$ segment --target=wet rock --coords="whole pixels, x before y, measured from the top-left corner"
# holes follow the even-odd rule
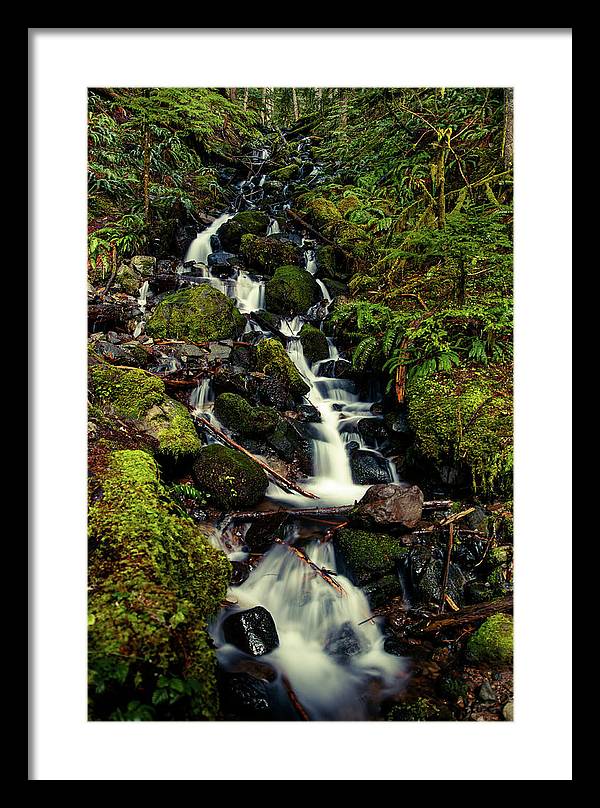
[[[250,436],[267,434],[273,432],[279,421],[279,415],[269,407],[254,407],[244,398],[234,393],[221,393],[215,401],[215,414],[221,423],[236,434]]]
[[[207,356],[206,351],[199,347],[193,344],[185,343],[176,345],[176,353],[180,356],[184,356],[190,358],[204,358]]]
[[[232,365],[239,367],[246,370],[254,370],[256,363],[256,351],[253,346],[237,344],[233,346],[229,359]]]
[[[251,656],[259,656],[269,653],[279,646],[279,639],[274,621],[270,613],[261,605],[256,607],[229,615],[223,622],[223,629],[225,640]]]
[[[350,465],[354,484],[363,485],[384,484],[391,481],[392,477],[386,459],[379,454],[366,449],[356,449],[350,453]]]
[[[326,336],[318,329],[306,323],[305,323],[300,331],[299,336],[303,349],[304,355],[309,365],[311,365],[319,361],[327,359],[329,355],[329,346]]]
[[[232,571],[230,582],[230,586],[239,586],[246,581],[250,573],[250,567],[248,563],[244,561],[231,561]]]
[[[233,347],[233,341],[229,340],[221,340],[221,341],[209,343],[209,351],[206,357],[209,363],[226,362],[230,357]]]
[[[489,681],[485,678],[478,691],[478,697],[480,701],[487,702],[495,702],[497,697],[495,692]]]
[[[255,553],[264,553],[272,546],[275,537],[280,537],[282,524],[286,521],[286,515],[274,512],[272,516],[265,520],[262,520],[252,523],[245,534],[244,541],[250,552]]]
[[[272,682],[276,680],[278,675],[274,668],[265,662],[254,659],[240,659],[231,666],[231,671],[235,673],[243,672],[251,676],[256,679],[266,682]]]
[[[102,356],[121,365],[128,365],[132,367],[145,367],[148,362],[148,355],[143,349],[133,350],[129,350],[121,345],[110,342],[107,340],[97,340],[94,345],[94,351],[100,356]]]
[[[314,303],[318,302],[321,296],[320,289],[311,274],[296,266],[279,266],[273,276],[265,285],[265,297],[266,307],[269,311],[284,315],[295,315],[307,311]]]
[[[198,487],[211,495],[210,505],[227,510],[235,510],[253,506],[262,499],[268,486],[268,478],[261,468],[247,456],[229,447],[216,444],[201,447],[193,467],[193,474]]]
[[[388,574],[379,579],[368,584],[363,587],[363,592],[366,596],[372,609],[377,608],[389,602],[391,598],[399,596],[403,594],[402,585],[396,574]]]
[[[300,399],[309,392],[309,386],[299,372],[281,344],[275,339],[264,339],[258,345],[256,357],[257,370],[281,384],[291,397]]]
[[[311,442],[296,424],[281,417],[276,427],[266,438],[267,445],[285,461],[296,463],[304,473],[310,474],[312,469],[312,459]]]
[[[298,419],[304,422],[315,423],[321,422],[321,415],[318,409],[314,406],[310,404],[302,404],[297,408],[297,412],[295,414]]]
[[[413,546],[402,567],[407,570],[407,578],[410,584],[412,599],[420,604],[439,604],[442,594],[442,582],[444,566],[444,561],[442,557],[437,557],[431,548],[424,546]],[[466,581],[464,574],[457,564],[451,563],[449,567],[446,592],[458,605],[462,605],[464,601],[463,593]]]
[[[352,512],[352,520],[367,526],[381,526],[390,525],[414,528],[421,518],[424,498],[421,489],[417,486],[404,483],[390,483],[388,484],[371,486]]]
[[[263,275],[272,275],[278,267],[287,265],[302,266],[303,258],[301,250],[291,242],[278,239],[272,236],[256,236],[248,234],[242,237],[240,245],[240,253],[249,268]]]
[[[217,232],[219,239],[224,250],[234,253],[239,251],[241,240],[244,234],[261,235],[266,234],[270,219],[268,215],[260,211],[244,211],[237,214],[231,219],[221,225]]]
[[[339,662],[344,662],[361,651],[361,646],[360,641],[350,622],[345,622],[340,627],[332,629],[328,635],[324,645],[324,649],[326,653],[335,658]]]
[[[217,368],[213,376],[213,384],[216,395],[227,391],[251,398],[258,391],[259,385],[263,382],[242,368],[238,368],[224,365]]]
[[[273,707],[270,694],[265,682],[246,673],[226,673],[222,671],[218,678],[219,698],[221,709],[225,719],[254,721],[267,720],[272,720]]]
[[[366,417],[361,419],[357,422],[356,429],[365,443],[369,446],[375,448],[387,441],[387,433],[383,424],[383,420],[379,418],[372,418]]]
[[[318,375],[328,378],[348,379],[353,380],[355,376],[352,366],[352,363],[344,359],[330,359],[320,363],[318,367]]]
[[[155,257],[139,255],[134,257],[129,261],[131,268],[144,277],[147,278],[155,273],[157,261]]]
[[[408,553],[408,548],[402,545],[399,540],[384,533],[373,533],[361,530],[344,528],[335,532],[333,541],[336,554],[344,570],[355,585],[362,586],[387,575],[395,573],[396,564]]]
[[[226,276],[231,276],[235,270],[235,267],[240,265],[240,260],[235,254],[223,251],[210,253],[207,260],[208,262],[208,267],[212,269],[215,273],[221,277]]]
[[[388,413],[384,417],[384,425],[388,436],[394,446],[404,449],[412,442],[413,434],[408,421],[405,410],[398,410]]]
[[[198,230],[197,226],[191,223],[181,223],[176,226],[173,236],[173,241],[179,255],[180,254],[185,254],[189,246],[197,236]]]
[[[180,279],[177,274],[165,273],[161,272],[153,276],[149,281],[149,287],[152,292],[157,295],[176,290],[179,286]]]
[[[125,293],[133,296],[136,295],[143,281],[142,275],[126,264],[122,264],[117,273],[115,280],[115,288],[119,288]]]
[[[149,317],[145,332],[154,337],[181,339],[197,342],[235,338],[241,334],[247,322],[230,299],[212,286],[204,284],[190,289],[185,289],[166,296],[161,301]]]

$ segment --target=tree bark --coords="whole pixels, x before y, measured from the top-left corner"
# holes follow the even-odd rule
[[[513,607],[513,598],[511,594],[507,596],[487,602],[466,607],[452,614],[438,616],[430,618],[428,623],[419,630],[428,633],[448,628],[454,628],[463,625],[467,625],[486,618],[494,614],[501,613],[512,613]]]
[[[144,205],[144,220],[147,226],[149,224],[150,216],[149,178],[150,172],[150,134],[147,119],[144,124],[144,134],[143,138],[144,148],[143,181]]]
[[[295,88],[292,88],[292,97],[293,107],[294,121],[296,121],[300,118],[299,111],[299,106],[297,93]]]
[[[245,87],[244,92],[244,94],[243,107],[246,112],[248,105],[249,89]]]
[[[503,153],[504,165],[506,169],[511,168],[513,161],[513,131],[514,109],[513,88],[504,88],[504,114]]]
[[[446,212],[445,189],[445,162],[447,149],[443,139],[438,145],[438,159],[436,167],[436,207],[438,228],[442,230],[445,226]]]

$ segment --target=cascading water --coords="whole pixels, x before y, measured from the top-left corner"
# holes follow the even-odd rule
[[[148,291],[149,291],[149,283],[146,279],[140,287],[137,302],[143,318],[137,323],[133,335],[135,339],[140,336],[144,329],[145,325],[145,321],[144,316],[146,311]]]
[[[273,218],[270,221],[267,231],[267,235],[272,235],[280,233],[280,227],[277,219]]]
[[[226,212],[220,216],[208,227],[204,230],[198,233],[197,237],[190,245],[184,259],[184,263],[191,262],[200,263],[206,265],[208,260],[208,255],[212,253],[211,238],[216,233],[220,226],[233,217],[236,214]]]
[[[231,612],[263,605],[275,619],[280,645],[262,658],[279,674],[267,687],[279,693],[274,702],[286,702],[286,687],[291,687],[312,720],[364,720],[376,716],[378,703],[385,697],[401,690],[404,674],[404,660],[384,652],[382,632],[372,619],[367,597],[346,578],[337,573],[334,545],[317,540],[303,546],[312,562],[333,575],[342,592],[328,583],[286,546],[274,543],[242,585],[228,589],[229,608],[224,609],[210,627],[220,661],[225,669],[234,669],[246,656],[224,639],[222,623]],[[313,435],[313,475],[301,484],[319,497],[318,505],[348,505],[361,498],[369,486],[354,484],[347,445],[356,428],[344,429],[346,420],[358,421],[360,417],[371,417],[371,402],[361,401],[351,381],[318,375],[322,363],[308,364],[298,335],[306,318],[299,316],[280,322],[279,331],[288,338],[287,353],[310,387],[307,398],[320,414],[320,422],[311,424]],[[252,312],[264,307],[264,281],[240,270],[224,281],[207,271],[207,280],[235,299],[241,312]],[[194,240],[185,259],[206,263],[211,250],[210,237],[233,214],[224,214]],[[213,539],[234,561],[249,557],[242,540],[248,526],[240,526],[235,537],[212,530]],[[212,405],[214,394],[207,378],[192,393],[190,403],[194,413],[213,420]],[[315,502],[270,484],[266,497],[275,503],[300,508],[314,506]],[[306,270],[313,274],[317,271],[314,249],[306,251]],[[286,543],[292,546],[298,537],[296,527],[287,529]],[[337,360],[340,354],[329,338],[329,360]],[[263,330],[249,317],[246,332],[259,332]],[[279,224],[272,218],[267,234],[279,233]],[[318,280],[325,301],[332,300],[327,288]]]

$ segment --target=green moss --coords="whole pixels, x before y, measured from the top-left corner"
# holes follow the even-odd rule
[[[310,388],[297,369],[279,341],[275,339],[263,339],[257,346],[257,370],[279,380],[297,397],[301,397],[308,393]]]
[[[444,720],[442,712],[434,702],[427,698],[422,697],[411,701],[396,705],[392,708],[386,717],[386,720],[397,721],[435,721]]]
[[[240,435],[260,435],[272,432],[276,427],[280,418],[272,409],[265,407],[254,407],[242,397],[233,393],[222,393],[216,399],[214,408],[216,416],[223,425]]]
[[[164,719],[179,717],[198,719],[215,717],[218,703],[215,682],[215,656],[209,646],[205,628],[205,619],[216,612],[226,592],[231,566],[225,555],[213,547],[191,520],[181,515],[161,484],[156,463],[147,453],[136,449],[112,452],[105,469],[95,484],[96,494],[89,510],[90,569],[89,636],[90,718],[102,720],[146,717]],[[161,676],[180,683],[176,688],[179,693],[163,699]]]
[[[211,502],[216,506],[228,510],[233,510],[252,506],[262,499],[268,486],[268,479],[260,467],[244,454],[226,446],[212,444],[202,448],[193,468],[195,480],[201,489],[211,494]]]
[[[199,342],[238,338],[245,326],[245,319],[239,312],[230,299],[218,290],[208,284],[204,284],[193,288],[181,290],[163,298],[151,315],[146,326],[146,333],[155,337],[183,339]]]
[[[320,299],[320,290],[312,275],[304,270],[294,266],[281,266],[275,272],[273,277],[265,284],[265,295],[266,307],[269,311],[281,314],[289,314],[294,315],[305,312]]]
[[[144,430],[157,439],[160,453],[177,461],[187,457],[196,455],[200,449],[201,444],[193,422],[185,405],[168,398],[163,403],[153,406],[146,414],[144,420]]]
[[[315,249],[317,266],[321,276],[335,277],[338,268],[336,258],[335,251],[333,247],[329,245],[320,245]]]
[[[382,533],[375,533],[359,530],[344,528],[335,533],[334,544],[336,552],[339,556],[353,581],[358,585],[363,584],[372,579],[394,572],[396,563],[400,559],[408,552],[408,548],[401,545],[398,539]]]
[[[91,367],[89,373],[89,393],[94,401],[103,405],[109,405],[118,417],[129,419],[141,419],[152,406],[163,403],[166,393],[163,381],[139,369],[133,368],[123,369],[100,363]]]
[[[454,702],[461,698],[465,698],[468,693],[468,685],[458,676],[447,674],[440,677],[437,686],[440,694],[446,698]]]
[[[262,274],[273,274],[276,268],[283,265],[301,265],[302,261],[301,253],[297,246],[291,243],[266,236],[262,237],[247,234],[241,237],[240,248],[240,253],[244,258],[248,267]]]
[[[476,662],[498,664],[507,664],[512,661],[513,653],[513,621],[510,616],[503,614],[495,614],[487,619],[470,638],[467,645],[467,654],[470,659]]]
[[[338,201],[337,206],[338,209],[344,217],[348,213],[360,207],[361,207],[361,202],[355,194],[349,194]]]
[[[512,442],[512,407],[510,393],[494,375],[494,367],[481,370],[461,369],[410,379],[407,386],[407,393],[409,421],[416,434],[417,446],[424,455],[434,461],[464,464],[470,467],[474,489],[485,495],[503,495],[511,489],[513,453]]]
[[[338,208],[333,202],[322,197],[307,197],[302,197],[302,209],[316,228],[347,252],[358,258],[366,257],[368,250],[368,239],[367,234],[363,228],[356,224],[346,221]]]
[[[335,222],[339,222],[343,217],[334,203],[322,197],[314,197],[302,201],[302,209],[308,216],[317,229],[329,229]]]
[[[121,290],[127,294],[134,296],[137,294],[142,283],[142,276],[132,268],[124,264],[119,269],[116,276],[116,284]]]
[[[270,181],[279,181],[285,183],[297,177],[299,173],[299,166],[296,164],[290,164],[279,169],[277,169],[269,173],[268,177]]]
[[[237,214],[231,219],[223,223],[218,229],[217,234],[224,249],[231,252],[237,253],[240,247],[241,239],[245,234],[262,235],[266,234],[270,219],[266,213],[259,211],[244,211]]]
[[[313,364],[318,361],[329,358],[329,347],[326,336],[318,329],[305,322],[299,334],[300,340],[302,344],[305,357],[309,364]]]

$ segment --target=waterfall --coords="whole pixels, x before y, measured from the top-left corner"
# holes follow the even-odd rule
[[[317,279],[316,278],[316,282],[319,287],[320,288],[323,295],[323,299],[326,301],[331,301],[332,299],[330,294],[325,285],[321,280]]]
[[[233,217],[235,214],[226,212],[220,216],[208,227],[204,230],[198,233],[197,237],[192,242],[187,251],[184,259],[184,263],[191,262],[207,264],[208,256],[213,251],[211,245],[211,236],[215,234],[221,225]]]
[[[193,415],[199,415],[210,418],[210,413],[206,412],[211,408],[215,398],[211,383],[211,379],[207,377],[202,380],[191,393],[189,402],[192,409]]]
[[[280,233],[280,228],[277,219],[273,218],[270,221],[267,231],[267,235],[272,235]]]

